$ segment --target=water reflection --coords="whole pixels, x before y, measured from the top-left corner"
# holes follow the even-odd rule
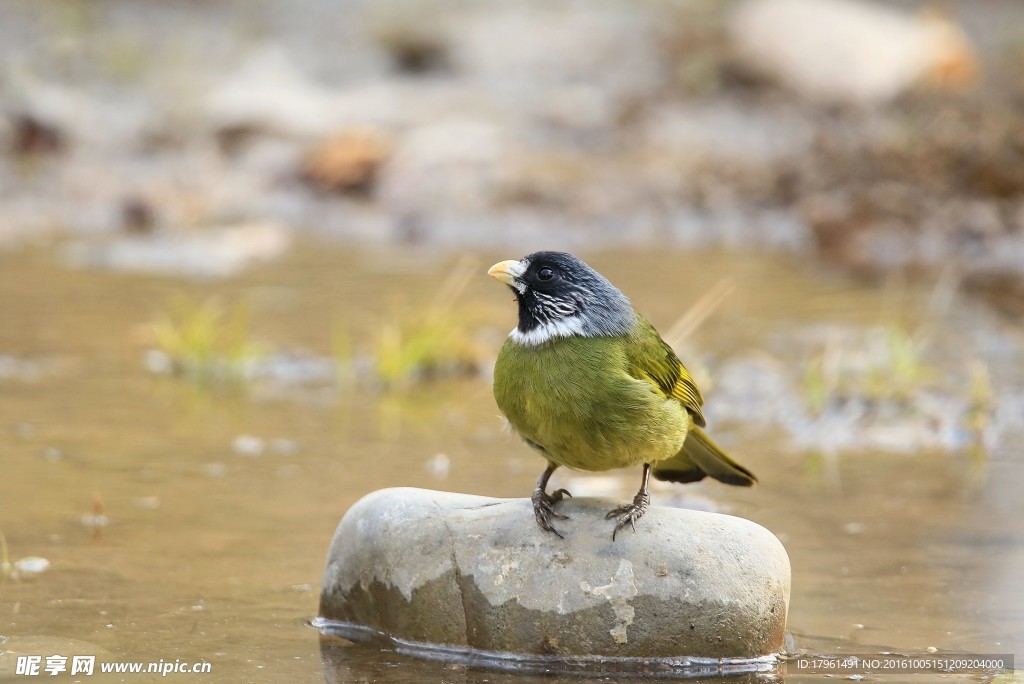
[[[599,679],[603,681],[634,681],[638,679],[668,681],[714,680],[740,684],[759,681],[758,675],[779,672],[773,657],[754,661],[722,663],[708,662],[595,662],[517,658],[479,652],[454,652],[449,649],[426,649],[419,645],[400,644],[379,638],[354,643],[334,634],[328,626],[319,641],[327,684],[367,681],[405,681],[392,679],[390,673],[394,670],[415,671],[422,681],[469,682],[515,682],[534,683]]]

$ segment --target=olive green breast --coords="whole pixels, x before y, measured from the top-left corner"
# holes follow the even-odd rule
[[[679,452],[685,440],[689,422],[687,412],[677,400],[667,398],[650,382],[630,376],[625,351],[626,337],[573,337],[555,339],[537,346],[525,346],[511,340],[506,341],[498,357],[494,377],[494,393],[498,406],[520,436],[542,449],[549,460],[560,465],[585,470],[604,470],[670,458]]]

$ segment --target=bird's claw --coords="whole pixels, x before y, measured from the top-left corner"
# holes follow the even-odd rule
[[[560,538],[565,538],[551,525],[551,517],[562,519],[570,519],[566,515],[554,510],[554,504],[567,496],[571,498],[571,493],[563,488],[549,494],[541,489],[536,489],[531,498],[536,519],[540,527],[546,531],[551,532]]]
[[[635,523],[647,510],[650,504],[650,495],[646,492],[638,492],[634,498],[632,503],[620,506],[610,511],[606,515],[606,519],[618,517],[616,525],[613,531],[612,540],[614,541],[618,532],[628,524],[636,532]]]

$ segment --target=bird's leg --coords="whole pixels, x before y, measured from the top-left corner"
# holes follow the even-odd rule
[[[644,515],[650,504],[650,497],[648,491],[648,486],[651,469],[651,465],[645,463],[643,467],[642,484],[631,504],[620,506],[612,510],[606,515],[606,520],[619,516],[612,536],[613,542],[617,533],[628,524],[635,530],[635,521]]]
[[[535,515],[537,522],[542,529],[553,533],[559,537],[564,538],[551,524],[551,517],[564,519],[569,517],[556,511],[552,507],[565,496],[572,496],[566,489],[559,489],[551,494],[546,493],[546,487],[552,474],[558,466],[550,461],[539,479],[531,498]]]

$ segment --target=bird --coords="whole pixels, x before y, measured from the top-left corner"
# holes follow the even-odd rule
[[[611,540],[628,524],[632,529],[650,506],[649,481],[652,472],[656,479],[681,483],[696,482],[708,476],[729,485],[750,486],[758,482],[754,474],[731,458],[702,429],[706,424],[701,391],[674,351],[620,290],[578,258],[566,252],[541,251],[493,265],[487,274],[511,288],[518,306],[518,322],[501,347],[492,376],[495,401],[513,431],[548,462],[531,496],[535,520],[542,529],[563,538],[551,519],[569,519],[554,506],[570,494],[565,488],[548,493],[548,481],[558,467],[597,472],[642,464],[642,483],[632,502],[610,510],[605,519],[616,519]]]

